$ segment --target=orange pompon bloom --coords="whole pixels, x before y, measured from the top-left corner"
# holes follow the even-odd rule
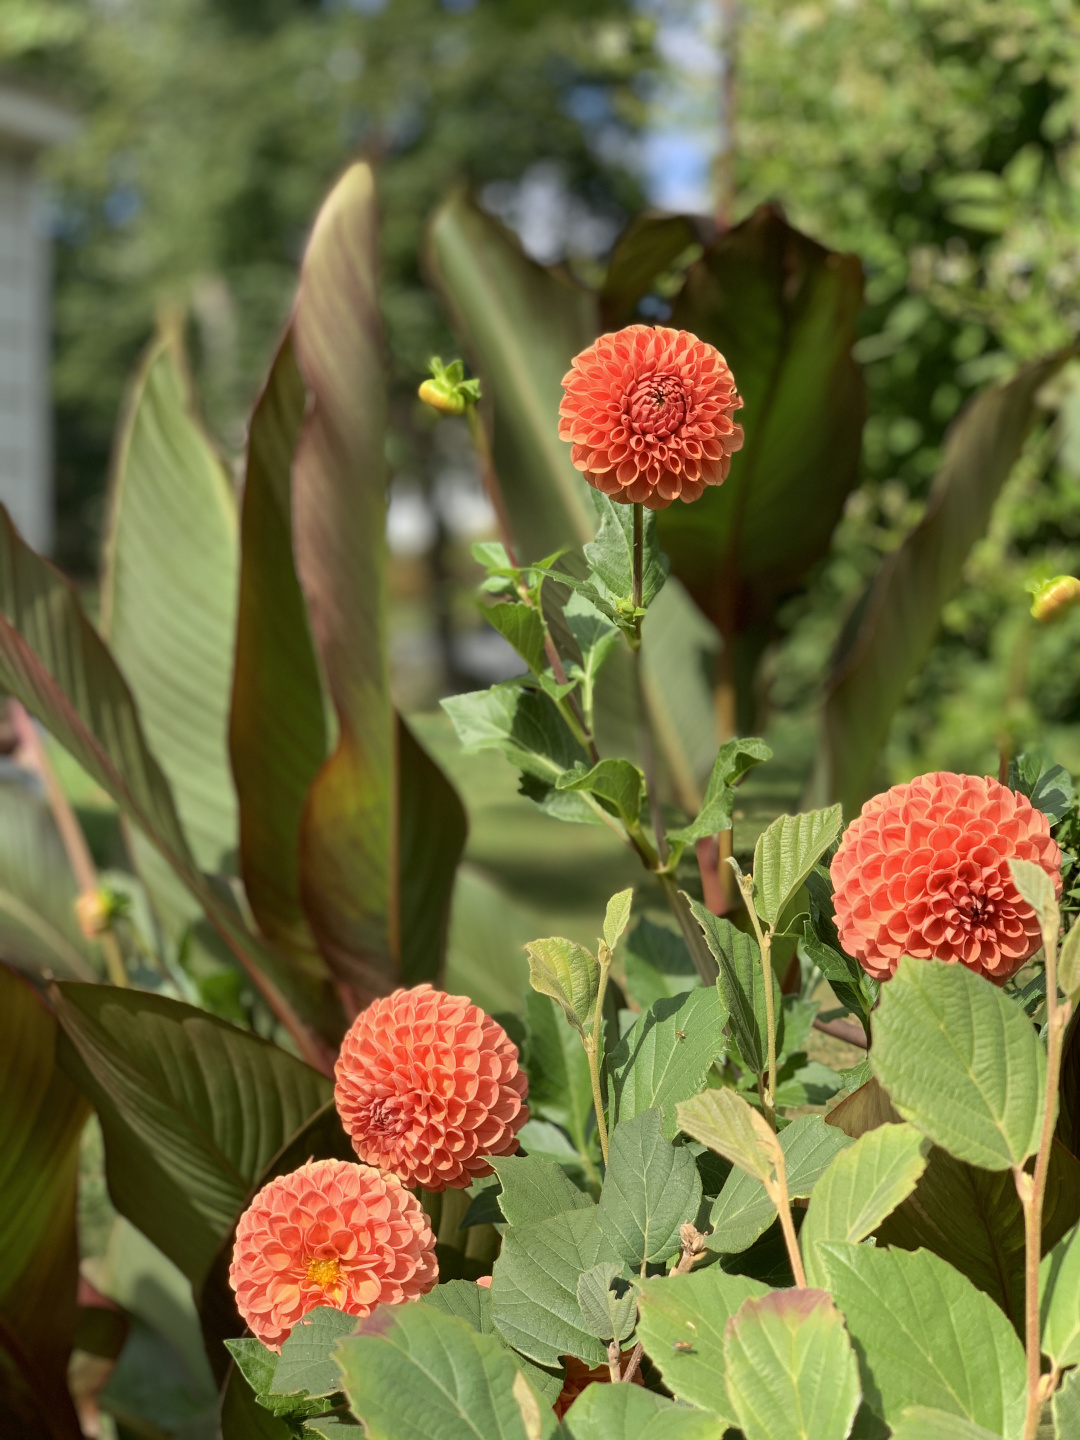
[[[1049,833],[1049,821],[1026,797],[991,779],[937,771],[872,798],[846,832],[831,865],[837,927],[842,945],[875,979],[888,980],[902,955],[958,962],[1000,984],[1009,979],[1043,943],[1038,919],[1014,886],[1008,862],[1016,857],[1042,865],[1060,895],[1060,849]]]
[[[335,1159],[309,1162],[293,1173],[274,1179],[258,1193],[238,1224],[229,1276],[239,1311],[253,1333],[268,1347],[277,1351],[301,1317],[317,1306],[331,1306],[358,1317],[366,1316],[377,1304],[417,1299],[433,1287],[439,1277],[432,1232],[421,1204],[395,1178],[368,1167]]]
[[[528,1118],[526,1074],[518,1066],[518,1050],[502,1027],[464,997],[449,995],[425,984],[376,1000],[358,1016],[344,1039],[336,1065],[335,1103],[360,1159],[398,1176],[405,1184],[434,1191],[468,1187],[475,1178],[493,1173],[486,1157],[512,1154],[518,1149],[517,1132]]]
[[[731,417],[743,404],[724,356],[689,332],[637,324],[603,336],[576,357],[562,383],[565,395],[560,407],[560,437],[572,443],[572,462],[591,485],[621,503],[642,503],[652,510],[665,509],[677,498],[689,503],[700,498],[706,486],[722,484],[729,472],[732,454],[743,446],[743,430]]]

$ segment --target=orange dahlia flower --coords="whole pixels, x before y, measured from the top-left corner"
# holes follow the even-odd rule
[[[360,1159],[398,1176],[405,1183],[435,1191],[469,1186],[475,1178],[492,1173],[486,1157],[512,1154],[518,1149],[517,1132],[528,1118],[526,1074],[518,1066],[518,1050],[501,1026],[464,997],[448,995],[425,984],[376,1000],[357,1017],[344,1039],[336,1065],[335,1103]]]
[[[637,324],[603,336],[576,357],[562,383],[565,395],[560,407],[560,437],[572,443],[572,462],[591,485],[617,501],[641,503],[653,510],[666,508],[677,498],[687,502],[699,499],[707,485],[720,485],[728,475],[732,454],[743,446],[743,430],[731,417],[743,404],[724,356],[689,332]]]
[[[275,1179],[260,1190],[239,1221],[229,1275],[240,1313],[257,1339],[277,1351],[301,1317],[317,1306],[330,1306],[361,1318],[379,1304],[416,1299],[434,1286],[438,1277],[433,1235],[422,1206],[395,1178],[370,1167],[336,1160],[310,1161],[295,1172]]]
[[[1014,886],[1008,862],[1015,857],[1038,863],[1052,877],[1059,895],[1061,852],[1051,836],[1047,819],[1026,797],[991,779],[938,771],[897,786],[867,802],[845,834],[831,865],[837,927],[843,947],[876,979],[890,979],[902,955],[959,962],[1001,984],[1038,950],[1042,942],[1039,921]]]

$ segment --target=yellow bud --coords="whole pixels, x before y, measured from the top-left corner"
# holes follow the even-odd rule
[[[94,940],[108,932],[112,923],[112,908],[107,895],[101,891],[82,893],[75,902],[75,910],[78,923],[83,936],[88,940]]]
[[[1041,584],[1034,592],[1031,614],[1038,621],[1045,623],[1058,619],[1080,601],[1080,580],[1070,575],[1061,575]]]
[[[418,392],[419,398],[425,403],[441,413],[448,415],[461,415],[465,408],[465,401],[462,395],[453,390],[449,390],[433,379],[427,379],[420,386]]]

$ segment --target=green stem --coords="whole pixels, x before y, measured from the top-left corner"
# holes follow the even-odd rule
[[[656,877],[660,883],[672,912],[676,919],[695,965],[704,984],[711,985],[715,983],[718,971],[717,963],[709,950],[700,927],[694,917],[686,897],[680,889],[674,876],[665,871],[658,871]]]
[[[603,1025],[602,1012],[611,963],[611,955],[606,946],[601,945],[599,959],[600,973],[592,1026],[589,1035],[583,1039],[589,1066],[597,1128],[605,1168],[608,1164],[609,1154],[608,1135],[604,1111],[602,1084],[602,1072],[605,1058],[602,1046]]]
[[[753,882],[750,876],[739,876],[739,885],[758,940],[762,969],[765,999],[767,1038],[767,1080],[761,1097],[766,1118],[775,1132],[776,1129],[776,1106],[775,1102],[776,1074],[776,1036],[771,949],[773,929],[763,930],[753,902]]]
[[[635,608],[641,607],[642,603],[643,584],[642,580],[643,564],[643,505],[636,502],[633,506],[633,540],[632,563],[632,602]]]

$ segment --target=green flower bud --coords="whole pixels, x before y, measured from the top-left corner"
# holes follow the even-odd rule
[[[1061,575],[1033,587],[1033,601],[1031,607],[1031,614],[1036,620],[1045,623],[1058,619],[1080,601],[1080,580],[1070,575]]]
[[[469,404],[474,404],[480,399],[480,382],[476,379],[465,379],[463,362],[458,359],[445,366],[439,357],[433,357],[430,361],[431,377],[422,382],[418,391],[419,399],[439,412],[448,415],[462,415]]]

